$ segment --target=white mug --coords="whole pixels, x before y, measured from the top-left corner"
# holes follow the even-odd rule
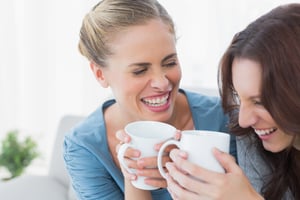
[[[154,121],[138,121],[127,124],[125,127],[125,132],[130,135],[131,139],[130,143],[126,143],[121,146],[118,152],[118,159],[120,163],[128,172],[135,173],[135,170],[128,167],[124,161],[124,154],[127,148],[132,147],[132,148],[140,150],[141,154],[140,158],[157,156],[158,152],[153,148],[157,144],[163,142],[172,138],[176,132],[176,128],[168,124],[160,122]],[[159,188],[145,184],[144,181],[145,177],[141,176],[138,176],[137,180],[132,181],[132,184],[137,188],[145,190],[154,190]]]
[[[230,139],[230,135],[226,133],[218,132],[214,131],[198,130],[184,130],[179,141],[173,139],[169,140],[163,144],[159,151],[158,156],[158,167],[161,174],[166,179],[166,173],[163,168],[162,163],[162,158],[165,148],[170,145],[176,145],[180,149],[188,153],[188,161],[196,164],[204,168],[217,172],[224,173],[224,169],[219,163],[213,155],[212,150],[215,147],[224,152],[229,152]]]

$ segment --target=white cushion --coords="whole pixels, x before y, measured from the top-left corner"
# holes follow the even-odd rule
[[[4,200],[67,200],[67,188],[62,184],[54,179],[53,179],[48,176],[32,176],[27,175],[18,177],[8,181],[0,182],[0,198]]]
[[[68,191],[68,200],[77,200],[75,192],[72,186],[73,185],[70,185]]]

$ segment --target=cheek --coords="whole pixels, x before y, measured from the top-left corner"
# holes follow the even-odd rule
[[[174,68],[174,69],[168,72],[168,79],[174,83],[180,82],[182,74],[181,69],[179,66],[178,68]]]
[[[269,124],[273,124],[276,128],[277,126],[277,125],[270,114],[266,109],[262,108],[261,108],[257,110],[258,115],[262,118],[264,119],[264,121],[268,122]]]

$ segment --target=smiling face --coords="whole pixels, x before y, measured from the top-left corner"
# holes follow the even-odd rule
[[[260,94],[261,83],[262,73],[260,64],[252,60],[240,58],[235,58],[233,62],[232,69],[232,75],[233,85],[239,97],[240,102],[239,121],[239,125],[244,128],[252,127],[261,140],[265,149],[272,152],[277,152],[281,151],[291,145],[293,138],[294,137],[283,132],[277,125],[268,111],[264,107],[261,103]]]
[[[123,115],[122,116],[126,121],[141,120],[150,120],[167,121],[171,118],[174,108],[176,98],[181,77],[181,71],[177,56],[175,36],[161,20],[151,20],[146,24],[138,26],[132,26],[117,34],[109,44],[113,54],[108,58],[106,67],[97,67],[101,72],[96,75],[103,86],[107,85],[111,87],[119,109]]]

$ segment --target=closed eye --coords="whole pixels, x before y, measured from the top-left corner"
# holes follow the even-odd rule
[[[262,103],[259,101],[253,100],[253,103],[256,105],[262,106]]]
[[[167,63],[162,66],[166,67],[170,67],[177,66],[177,62],[176,61],[172,61],[172,62]]]
[[[139,75],[144,74],[147,70],[147,68],[143,68],[143,69],[136,70],[132,72],[134,75]]]

